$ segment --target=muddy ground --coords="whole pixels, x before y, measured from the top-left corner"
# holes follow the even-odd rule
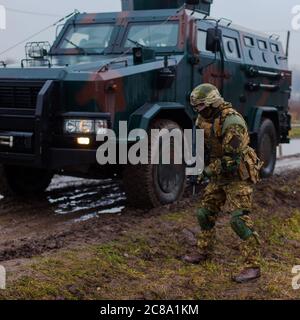
[[[184,199],[176,204],[149,211],[137,210],[126,208],[126,199],[119,182],[77,180],[57,178],[43,199],[28,200],[2,199],[0,203],[0,264],[6,267],[8,275],[7,289],[0,291],[0,299],[271,299],[300,298],[300,291],[293,290],[291,284],[293,276],[291,270],[294,265],[300,265],[300,169],[287,171],[283,170],[272,178],[262,182],[256,187],[254,210],[253,216],[263,243],[262,278],[247,285],[233,284],[230,279],[232,273],[242,266],[238,248],[239,242],[230,229],[227,215],[222,216],[218,223],[218,241],[212,261],[199,266],[189,265],[183,262],[181,256],[195,249],[196,235],[199,230],[195,217],[195,212],[202,190],[193,198],[190,188]]]

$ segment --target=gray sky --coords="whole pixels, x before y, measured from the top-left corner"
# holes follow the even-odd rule
[[[49,1],[31,0],[0,0],[0,5],[7,7],[7,30],[0,30],[0,52],[22,40],[56,21],[61,16],[63,16],[77,9],[82,12],[91,12],[120,11],[120,0],[53,0]],[[253,0],[249,1],[233,0],[214,0],[212,15],[216,17],[223,17],[231,19],[236,23],[252,29],[279,34],[284,42],[286,38],[286,31],[291,28],[292,15],[291,10],[294,5],[300,4],[300,0]],[[290,63],[292,65],[296,64],[300,65],[299,57],[300,51],[300,31],[293,31],[291,40]],[[0,60],[9,57],[21,59],[24,55],[24,44],[5,55],[0,56]],[[55,33],[55,27],[33,39],[35,40],[48,40],[53,41]],[[9,9],[39,12],[50,15],[39,16],[19,13]]]

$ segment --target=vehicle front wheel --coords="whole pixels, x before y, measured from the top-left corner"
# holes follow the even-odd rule
[[[145,165],[127,165],[123,174],[123,179],[129,205],[141,208],[151,208],[172,203],[180,199],[184,193],[186,182],[186,168],[185,164],[175,164],[174,157],[174,141],[171,140],[170,151],[171,159],[170,164],[162,164],[161,157],[160,158],[159,164],[151,164],[150,160],[152,155],[156,153],[160,150],[160,156],[162,152],[162,146],[161,144],[162,136],[158,137],[159,141],[156,148],[151,148],[151,144],[149,141],[148,153],[149,163]],[[180,126],[176,123],[172,121],[163,119],[158,119],[152,124],[151,129],[168,129],[164,132],[169,132],[175,129],[181,130]]]
[[[53,173],[48,170],[17,166],[5,165],[0,165],[0,194],[5,196],[9,195],[10,196],[14,195],[19,196],[33,196],[42,194],[47,188],[51,182],[53,177]]]
[[[264,166],[261,170],[261,174],[262,178],[267,178],[273,175],[276,163],[277,151],[277,137],[275,127],[273,123],[270,119],[264,119],[261,125],[258,136],[258,145],[257,152],[260,159],[264,162]]]

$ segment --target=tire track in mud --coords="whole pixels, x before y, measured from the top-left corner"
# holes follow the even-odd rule
[[[107,231],[107,225],[111,225],[117,216],[109,214],[105,214],[115,210],[117,213],[123,209],[125,204],[125,197],[123,192],[120,187],[120,183],[114,181],[108,180],[99,181],[78,179],[67,179],[67,183],[63,177],[61,178],[56,178],[44,197],[39,199],[12,199],[6,198],[0,201],[0,260],[1,262],[13,259],[22,258],[28,258],[49,251],[59,249],[71,243],[77,244],[99,240],[99,238],[106,238],[102,234]],[[86,221],[86,216],[95,217],[102,215],[103,219],[94,219]]]
[[[83,244],[102,243],[115,239],[128,229],[142,221],[173,210],[186,207],[189,200],[183,200],[176,204],[151,210],[139,210],[131,208],[125,208],[126,199],[120,182],[108,180],[102,181],[92,181],[81,179],[74,179],[65,183],[64,178],[61,184],[62,188],[58,187],[59,178],[42,199],[12,199],[6,198],[0,201],[0,262],[24,258],[29,258],[70,246],[79,246]]]

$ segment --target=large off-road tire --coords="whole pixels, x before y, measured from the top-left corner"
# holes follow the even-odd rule
[[[51,182],[53,177],[53,173],[47,170],[25,167],[5,165],[0,165],[0,194],[6,196],[34,196],[41,195],[47,188]]]
[[[145,165],[127,165],[124,171],[123,176],[124,185],[127,196],[127,201],[130,206],[141,208],[151,208],[172,203],[180,199],[184,192],[186,184],[186,167],[184,163],[180,165],[172,164],[168,165],[156,164],[150,164],[151,154],[159,150],[151,150],[150,143],[149,144],[149,164]],[[179,125],[173,121],[162,119],[158,119],[153,122],[150,129],[166,129],[170,131],[174,129],[181,129]],[[173,144],[171,144],[171,155],[172,151]],[[151,140],[149,136],[149,141]]]
[[[277,137],[275,127],[273,123],[270,119],[263,119],[258,135],[258,144],[257,153],[260,159],[264,162],[264,166],[261,170],[261,178],[267,178],[273,175],[276,163],[277,151]]]

